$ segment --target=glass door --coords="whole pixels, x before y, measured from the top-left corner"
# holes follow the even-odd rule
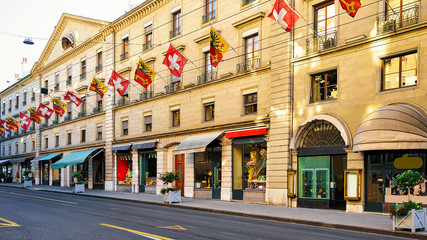
[[[213,150],[212,155],[212,163],[213,173],[212,180],[213,184],[212,191],[212,198],[215,199],[220,199],[221,197],[221,152],[214,152]]]

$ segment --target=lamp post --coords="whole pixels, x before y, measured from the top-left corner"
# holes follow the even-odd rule
[[[24,39],[23,43],[29,45],[34,45],[34,43],[32,39],[28,38]]]

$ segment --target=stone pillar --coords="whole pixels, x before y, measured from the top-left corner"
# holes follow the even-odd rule
[[[133,148],[131,152],[132,156],[132,173],[133,171],[132,178],[132,192],[135,193],[139,193],[139,170],[140,172],[139,165],[139,157],[138,150],[134,149]]]
[[[360,176],[360,196],[361,196],[360,200],[356,201],[352,200],[347,200],[346,203],[347,203],[346,208],[346,212],[351,212],[362,213],[364,210],[364,199],[365,191],[364,186],[365,186],[364,182],[365,180],[364,176],[365,172],[364,167],[364,159],[363,155],[359,152],[353,152],[351,148],[346,150],[347,154],[347,169],[360,169],[362,170]]]
[[[35,181],[35,185],[39,185],[41,184],[40,181],[41,176],[39,175],[41,175],[40,166],[40,161],[35,161],[36,166],[35,169],[36,169],[34,177]],[[37,155],[38,157],[38,154]]]
[[[117,191],[117,154],[114,152],[112,155],[113,162],[112,163],[110,172],[111,176],[110,181],[111,186],[108,187],[110,189],[107,191]],[[106,189],[107,187],[107,185],[105,185]],[[107,172],[107,168],[106,166],[106,170]],[[107,166],[107,163],[106,164]]]
[[[167,172],[167,157],[168,153],[167,149],[156,149],[157,155],[157,174],[164,173],[166,170]],[[160,192],[163,187],[163,183],[159,178],[157,181],[156,190],[156,194],[161,194]]]
[[[194,153],[192,152],[188,153],[185,153],[185,157],[184,176],[184,196],[194,198]]]
[[[232,144],[231,140],[227,139],[223,136],[221,146],[222,144],[222,159],[221,168],[222,166],[221,173],[221,200],[231,201],[232,199],[232,147],[231,143]]]
[[[298,152],[294,150],[293,150],[291,154],[292,154],[292,160],[291,158],[292,163],[292,167],[291,169],[297,172],[296,178],[297,184],[298,182]],[[288,199],[288,203],[287,206],[290,207],[297,207],[297,206],[298,188],[299,188],[298,183],[296,189],[296,194],[297,196],[294,198],[292,198]]]
[[[12,182],[17,182],[16,177],[15,178],[17,171],[18,173],[20,169],[19,168],[19,163],[13,163],[12,166]],[[22,177],[21,175],[20,178]]]
[[[93,179],[94,175],[93,177],[93,162],[92,158],[89,158],[88,161],[88,189],[93,189],[93,181],[94,183]]]

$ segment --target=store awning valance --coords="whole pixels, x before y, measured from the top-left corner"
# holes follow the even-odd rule
[[[7,159],[5,160],[0,160],[0,165],[8,163],[11,159]]]
[[[127,151],[131,149],[132,144],[128,143],[130,144],[113,145],[112,150],[113,151]]]
[[[177,146],[173,151],[193,150],[191,151],[194,152],[205,152],[207,145],[208,145],[223,134],[221,131],[220,133],[216,133],[200,135],[192,136],[188,137]]]
[[[406,104],[394,104],[381,107],[367,116],[358,127],[354,139],[353,151],[356,152],[360,151],[381,150],[418,149],[427,149],[427,117],[425,113],[416,108]]]
[[[36,157],[32,160],[30,161],[38,161],[43,158],[49,155],[50,154],[42,154]]]
[[[25,162],[25,158],[17,158],[15,159],[11,159],[10,162],[13,163],[20,163]]]
[[[238,129],[234,130],[226,131],[225,136],[227,138],[231,138],[244,137],[253,136],[266,135],[267,133],[267,127],[255,127],[257,128],[252,128]]]
[[[88,156],[103,149],[104,148],[96,148],[94,149],[79,151],[72,152],[67,155],[52,165],[52,169],[64,168],[65,167],[71,165],[75,165],[83,163],[86,160]]]
[[[53,158],[58,157],[62,157],[63,154],[61,153],[57,153],[59,154],[50,154],[44,157],[39,159],[39,161],[43,161],[55,159]]]
[[[158,141],[156,140],[152,140],[150,141],[146,141],[133,143],[132,145],[132,149],[142,150],[147,149],[151,149],[156,148],[156,145]]]

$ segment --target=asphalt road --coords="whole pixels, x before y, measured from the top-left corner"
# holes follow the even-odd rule
[[[42,240],[57,239],[157,239],[183,239],[187,240],[198,239],[246,239],[250,240],[271,239],[329,239],[399,239],[394,237],[318,227],[218,214],[135,203],[73,195],[45,192],[40,192],[23,189],[0,187],[0,239],[10,240],[21,239],[38,239]]]

